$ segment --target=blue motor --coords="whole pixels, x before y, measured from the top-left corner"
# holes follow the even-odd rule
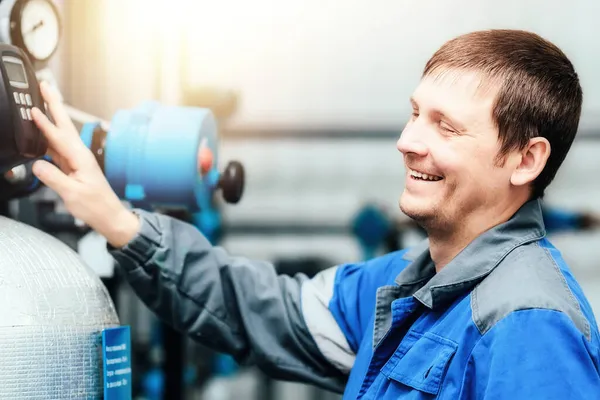
[[[162,105],[155,102],[147,102],[134,109],[118,111],[111,120],[109,129],[105,130],[100,123],[86,123],[81,130],[81,137],[94,154],[108,181],[119,197],[140,208],[166,207],[182,207],[191,212],[197,212],[211,208],[213,193],[220,188],[226,203],[237,203],[241,199],[244,187],[244,168],[238,161],[229,162],[222,174],[217,169],[218,138],[216,121],[210,109]]]

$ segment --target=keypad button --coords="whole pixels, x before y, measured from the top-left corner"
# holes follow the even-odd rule
[[[16,104],[20,104],[20,98],[18,93],[17,92],[13,92],[13,94]]]
[[[25,109],[26,108],[21,107],[20,110],[21,115],[23,120],[26,120],[27,119],[27,115]]]
[[[28,106],[32,106],[32,100],[30,94],[27,94],[25,95],[26,99],[26,103]]]
[[[31,109],[27,108],[29,109],[26,109],[26,111],[27,119],[31,121],[32,119]]]
[[[25,105],[26,103],[26,101],[24,93],[19,93],[20,98],[21,102],[21,104]]]

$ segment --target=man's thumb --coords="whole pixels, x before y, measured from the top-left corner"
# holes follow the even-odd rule
[[[71,190],[72,183],[69,177],[65,174],[55,165],[45,160],[37,160],[32,167],[32,171],[42,183],[58,193],[61,197]]]

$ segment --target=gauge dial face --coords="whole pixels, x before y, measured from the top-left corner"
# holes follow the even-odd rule
[[[59,17],[55,8],[48,0],[26,0],[21,12],[21,19],[20,23],[21,29],[21,34],[26,51],[34,58],[39,61],[45,61],[51,56],[58,47],[60,32],[60,26]]]

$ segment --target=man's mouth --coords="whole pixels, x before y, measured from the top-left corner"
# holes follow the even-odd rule
[[[438,181],[443,179],[443,177],[431,174],[429,174],[410,169],[409,168],[410,175],[413,179],[417,180],[428,181]]]

